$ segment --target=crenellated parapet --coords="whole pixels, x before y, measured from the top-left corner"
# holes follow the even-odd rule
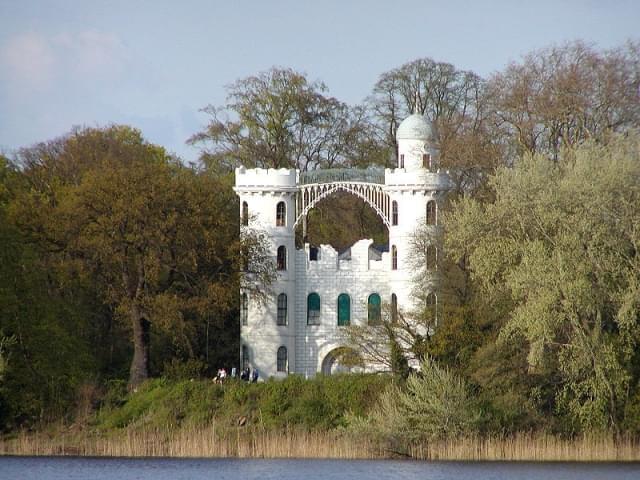
[[[259,168],[247,169],[244,167],[238,167],[235,171],[235,191],[240,192],[273,190],[278,191],[296,191],[298,187],[299,177],[299,171],[295,169],[288,169],[284,168],[278,169],[267,169]]]
[[[353,244],[350,248],[339,254],[331,245],[322,244],[318,247],[314,247],[307,243],[304,248],[296,250],[296,263],[299,265],[304,265],[307,271],[312,273],[321,271],[328,272],[350,271],[354,273],[365,272],[370,270],[383,271],[389,256],[388,252],[381,252],[373,248],[373,239],[362,239]]]

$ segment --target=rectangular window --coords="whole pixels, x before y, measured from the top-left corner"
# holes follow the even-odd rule
[[[241,296],[240,312],[241,322],[242,325],[248,325],[248,297],[246,293],[243,293]]]
[[[242,345],[241,356],[241,366],[242,370],[248,370],[249,368],[250,361],[249,354],[249,350],[247,346],[246,345]]]
[[[287,254],[286,247],[284,246],[279,246],[277,250],[277,263],[276,261],[277,270],[282,271],[286,270],[287,268]]]
[[[437,270],[437,248],[433,245],[428,245],[426,251],[426,268],[429,270]]]
[[[307,321],[308,325],[319,325],[320,323],[320,311],[318,310],[309,310],[308,313],[308,317]]]
[[[381,313],[381,300],[380,296],[376,293],[369,295],[368,302],[368,324],[372,326],[376,325],[380,325],[382,320]]]
[[[320,325],[320,298],[318,294],[314,292],[308,295],[307,302],[307,325]]]
[[[248,216],[249,218],[248,209],[248,205],[246,201],[242,203],[242,207],[241,220],[242,225],[247,226],[248,224]]]
[[[437,207],[435,201],[432,200],[427,203],[426,210],[426,224],[429,225],[436,225],[437,221]]]
[[[277,204],[276,213],[276,226],[285,226],[286,222],[286,206],[284,202],[280,202]]]
[[[278,349],[277,354],[277,371],[280,372],[287,372],[287,351],[286,347],[283,346]]]
[[[346,326],[350,324],[350,299],[349,295],[345,294],[340,294],[338,297],[338,317],[337,322],[338,326]]]
[[[287,295],[283,293],[278,296],[277,303],[277,325],[283,326],[287,324]]]

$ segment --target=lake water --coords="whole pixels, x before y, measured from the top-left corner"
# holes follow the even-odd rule
[[[460,480],[532,480],[536,479],[553,480],[640,480],[640,463],[533,463],[499,462],[433,462],[384,460],[380,461],[305,460],[169,459],[145,458],[141,459],[66,457],[0,457],[0,479],[51,480],[188,480],[290,480],[331,480],[335,479],[358,480],[408,479],[433,480],[455,479]]]

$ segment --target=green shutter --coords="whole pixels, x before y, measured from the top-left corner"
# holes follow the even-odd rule
[[[381,300],[380,296],[376,293],[369,295],[368,302],[368,323],[371,325],[376,325],[381,323]]]
[[[320,298],[318,294],[314,292],[308,295],[307,304],[307,324],[312,325],[319,324],[320,318]]]
[[[350,297],[346,294],[340,294],[338,298],[338,326],[346,326],[350,324]]]

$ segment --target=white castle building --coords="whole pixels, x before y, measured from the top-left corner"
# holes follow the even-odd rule
[[[236,169],[235,191],[240,199],[241,224],[261,229],[267,233],[277,268],[277,279],[271,287],[272,295],[262,304],[241,291],[241,367],[251,366],[258,369],[262,378],[294,373],[310,377],[319,372],[329,374],[340,368],[337,352],[345,346],[344,326],[374,324],[380,321],[381,304],[389,304],[392,310],[410,311],[417,303],[412,297],[411,238],[420,224],[432,225],[431,231],[435,236],[438,220],[438,211],[445,193],[451,186],[448,174],[439,171],[431,125],[422,115],[414,114],[403,121],[397,129],[398,164],[396,169],[374,170],[324,170],[302,173],[294,169]],[[388,251],[381,252],[372,248],[372,240],[359,240],[348,250],[340,254],[329,245],[296,249],[295,232],[299,225],[306,231],[306,215],[319,201],[338,191],[348,192],[365,201],[381,218],[389,231]],[[427,297],[427,302],[436,303],[435,281],[434,289]]]

